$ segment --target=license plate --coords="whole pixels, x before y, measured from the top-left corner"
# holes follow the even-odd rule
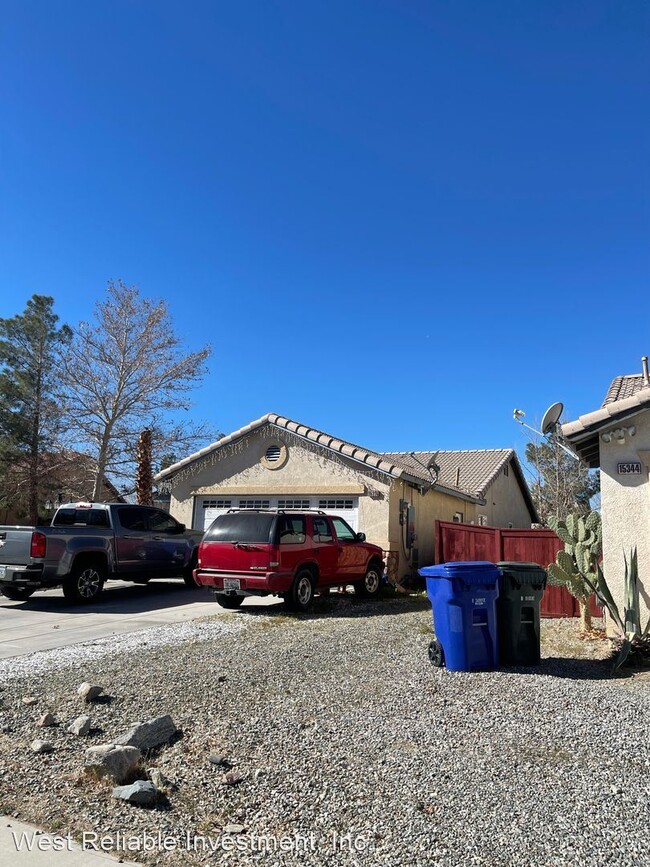
[[[240,579],[231,579],[225,578],[223,582],[223,590],[240,590]]]
[[[6,575],[6,566],[0,566],[0,579],[4,579],[5,575]]]

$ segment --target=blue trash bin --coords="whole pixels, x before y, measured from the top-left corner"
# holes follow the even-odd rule
[[[445,664],[449,670],[458,671],[492,670],[498,666],[498,637],[496,614],[496,603],[499,593],[499,569],[491,562],[477,561],[473,562],[450,562],[420,569],[418,573],[426,579],[427,594],[432,605],[435,639],[431,644],[429,654],[432,662],[437,665]]]

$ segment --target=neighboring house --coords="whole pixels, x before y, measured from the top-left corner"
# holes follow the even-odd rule
[[[369,540],[385,549],[390,576],[397,580],[414,573],[419,565],[434,563],[434,523],[435,519],[501,526],[528,527],[538,519],[518,460],[513,449],[400,453],[377,453],[275,414],[268,414],[156,474],[159,492],[166,489],[171,495],[169,511],[180,521],[196,529],[206,529],[217,515],[233,508],[319,509],[327,513],[340,515],[356,530],[363,530]]]
[[[39,506],[42,522],[49,522],[55,510],[61,502],[90,500],[93,491],[95,462],[87,455],[71,450],[64,450],[59,452],[49,452],[40,456],[41,467],[39,475]],[[16,464],[6,473],[0,494],[7,504],[4,508],[0,508],[0,524],[24,523],[27,519],[28,511],[26,500],[27,476],[27,467]],[[124,502],[123,498],[112,483],[105,477],[103,482],[101,500],[107,502]]]
[[[619,606],[622,607],[625,566],[624,557],[628,557],[632,548],[636,546],[638,554],[639,577],[645,586],[642,596],[646,608],[650,610],[650,503],[649,471],[650,467],[650,374],[644,357],[642,374],[620,376],[614,379],[600,408],[562,426],[562,433],[575,451],[592,468],[600,467],[603,538],[603,566],[605,577]]]

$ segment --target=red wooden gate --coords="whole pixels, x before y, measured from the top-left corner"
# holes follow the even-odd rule
[[[447,522],[435,521],[436,562],[484,560],[494,562],[507,561],[536,563],[544,567],[555,561],[556,554],[564,545],[550,529],[506,529]],[[543,597],[540,610],[542,617],[564,617],[579,616],[579,604],[564,587],[548,586]],[[599,617],[602,611],[594,603],[591,607],[592,614]]]

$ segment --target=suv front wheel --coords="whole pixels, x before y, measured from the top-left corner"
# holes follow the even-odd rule
[[[368,598],[374,598],[378,596],[381,588],[382,574],[382,570],[376,563],[371,563],[368,568],[362,581],[354,582],[355,593],[360,596]]]
[[[306,612],[311,607],[314,597],[314,577],[309,569],[302,569],[297,574],[290,589],[285,595],[284,599],[285,605],[289,610],[301,612]]]

